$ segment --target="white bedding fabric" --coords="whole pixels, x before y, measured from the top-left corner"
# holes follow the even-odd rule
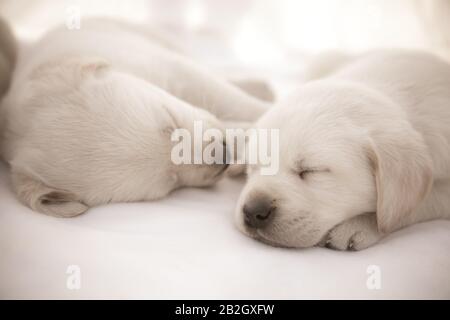
[[[339,252],[321,248],[302,250],[284,249],[270,247],[243,236],[233,227],[232,220],[234,205],[244,181],[225,179],[212,189],[186,189],[175,192],[165,200],[148,203],[114,204],[92,209],[80,217],[68,219],[59,219],[38,214],[18,203],[11,190],[6,167],[2,164],[0,168],[0,298],[60,298],[77,299],[81,298],[174,299],[278,299],[329,298],[333,299],[360,298],[378,299],[407,298],[450,298],[450,221],[437,221],[416,225],[393,234],[374,247],[360,252]],[[66,271],[69,265],[78,265],[81,270],[81,289],[69,290],[66,286],[67,276]],[[369,290],[366,284],[369,275],[366,268],[371,265],[378,265],[381,271],[381,289]]]
[[[78,299],[82,298],[215,299],[277,299],[330,298],[334,299],[357,298],[381,299],[404,298],[450,298],[450,221],[437,221],[416,225],[393,234],[374,247],[360,252],[339,252],[321,248],[301,250],[274,248],[247,238],[233,227],[234,206],[244,181],[226,179],[211,189],[185,189],[177,191],[162,201],[143,203],[115,204],[94,208],[78,218],[62,219],[45,216],[32,211],[18,202],[11,190],[7,168],[0,162],[0,298],[59,298]],[[217,62],[229,74],[246,68],[226,61],[226,49],[215,36],[207,33],[200,39],[187,37],[185,42],[202,55],[199,60],[206,63]],[[31,23],[35,20],[46,26],[53,9],[53,17],[60,22],[67,0],[62,5],[58,0],[44,10],[31,10],[18,21]],[[300,63],[298,55],[288,61],[283,57],[281,66],[271,63],[263,64],[263,74],[276,69],[282,73],[287,70],[295,75],[289,81],[296,83],[298,79],[295,71]],[[81,289],[71,291],[65,286],[69,275],[65,272],[70,265],[78,265],[81,269]],[[366,284],[368,277],[367,268],[372,265],[380,266],[381,274],[381,290],[369,290]],[[228,29],[234,30],[220,5],[217,16],[226,18],[223,22]],[[29,29],[19,25],[19,31],[35,30],[37,25],[30,24]],[[233,13],[246,11],[239,9],[226,7]],[[275,79],[277,74],[271,74],[267,79]],[[284,82],[279,90],[287,90]],[[109,0],[104,9],[111,6]],[[161,1],[164,9],[167,1]]]

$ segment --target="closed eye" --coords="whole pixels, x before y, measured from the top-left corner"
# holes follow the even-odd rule
[[[308,175],[315,172],[315,170],[309,169],[302,169],[298,174],[301,179],[304,180],[306,177]]]
[[[325,172],[329,172],[329,169],[319,168],[301,168],[297,173],[299,177],[303,180],[304,180],[308,177],[306,176],[317,173]]]

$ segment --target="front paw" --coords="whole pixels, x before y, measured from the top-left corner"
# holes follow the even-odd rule
[[[376,217],[375,213],[367,213],[355,217],[343,222],[332,229],[329,233],[324,245],[325,247],[338,250],[358,251],[369,247],[379,241],[382,237],[378,231]]]

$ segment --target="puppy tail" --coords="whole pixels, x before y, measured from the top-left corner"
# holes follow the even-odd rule
[[[305,80],[310,81],[315,80],[326,77],[335,73],[344,66],[355,57],[338,51],[329,51],[317,55],[311,58],[306,67],[305,74]]]

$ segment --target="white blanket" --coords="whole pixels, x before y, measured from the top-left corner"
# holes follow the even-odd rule
[[[212,189],[186,189],[175,192],[165,200],[147,203],[114,204],[92,209],[80,217],[68,219],[59,219],[38,214],[18,203],[11,189],[6,166],[0,165],[0,298],[60,298],[77,299],[81,298],[220,299],[278,299],[329,298],[334,299],[357,298],[381,299],[402,298],[450,298],[450,221],[437,221],[416,225],[393,234],[374,247],[360,252],[339,252],[321,248],[303,250],[274,248],[245,237],[234,228],[232,221],[235,202],[244,182],[226,179]],[[68,271],[79,270],[80,288],[71,290],[75,273],[67,275]]]
[[[302,250],[274,248],[247,238],[233,227],[234,206],[244,182],[226,179],[212,189],[186,189],[178,191],[163,201],[145,203],[113,204],[92,209],[80,217],[69,219],[59,219],[38,214],[19,203],[11,190],[7,168],[0,163],[0,298],[137,298],[168,299],[172,298],[239,299],[365,298],[374,299],[409,298],[431,298],[450,299],[450,221],[437,221],[416,225],[397,232],[373,247],[361,252],[339,252],[321,248]],[[269,71],[276,68],[293,73],[290,85],[299,81],[295,71],[301,62],[298,55],[289,60],[283,56],[275,63],[269,49],[278,48],[279,44],[266,48],[265,29],[244,29],[237,33],[236,55],[247,64],[259,62],[258,70]],[[44,6],[42,0],[35,11],[13,10],[17,4],[11,1],[9,6],[1,9],[17,27],[16,33],[31,37],[34,31],[44,32],[50,22],[63,23],[63,14],[72,2],[60,1]],[[327,16],[304,19],[297,16],[300,11],[307,18],[321,11],[287,10],[295,23],[307,23],[305,39],[294,33],[295,44],[312,49],[326,41],[335,39],[336,29]],[[368,36],[359,29],[345,30],[345,35],[351,38],[353,46],[359,47],[369,40],[371,46],[380,46],[376,39],[393,41],[404,45],[413,40],[410,24],[399,24],[397,15],[378,25],[377,30],[383,37]],[[197,53],[203,53],[199,60],[205,63],[217,62],[228,74],[231,70],[242,70],[242,66],[227,62],[224,57],[228,51],[217,38],[206,33],[200,40],[189,33],[184,42]],[[78,1],[84,4],[81,12],[102,13],[113,11],[130,17],[130,11],[147,21],[149,13],[158,12],[153,18],[163,17],[168,12],[167,1],[160,1],[160,7],[148,6],[149,1],[138,1],[131,6],[117,8],[109,1]],[[241,21],[236,19],[248,9],[212,4],[217,10],[210,12],[206,23],[219,24],[231,32]],[[70,265],[80,269],[80,289],[69,290],[74,274],[66,274]],[[309,37],[309,30],[322,25],[325,38]],[[170,9],[173,22],[179,22],[185,11]],[[259,6],[260,10],[272,11],[276,8],[283,8],[279,1],[274,1],[275,6]],[[262,14],[263,27],[276,30]],[[392,13],[406,9],[397,5],[386,11]],[[406,32],[391,32],[392,27],[404,28]],[[310,0],[303,3],[314,6]],[[273,80],[276,74],[266,78]]]

